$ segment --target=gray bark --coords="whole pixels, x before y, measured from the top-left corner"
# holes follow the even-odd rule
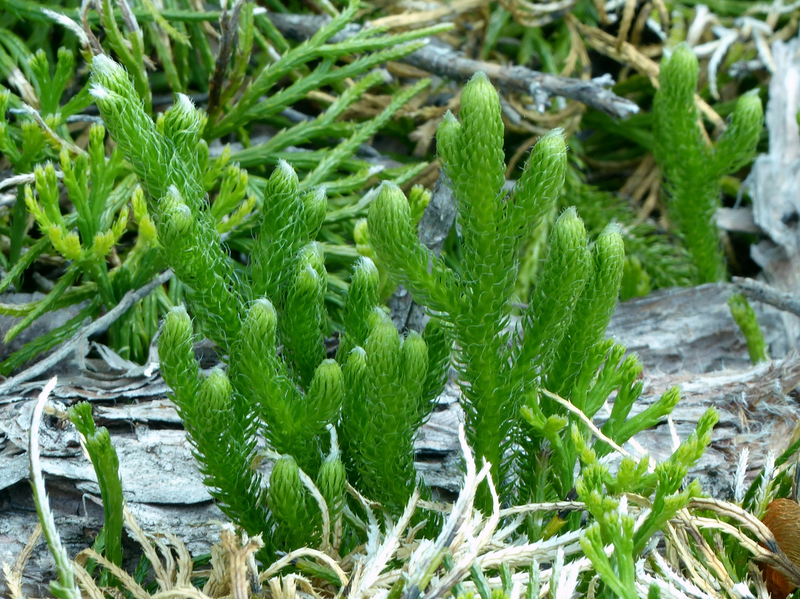
[[[441,170],[432,192],[431,199],[419,223],[418,232],[421,243],[430,249],[434,255],[439,256],[442,251],[444,243],[454,223],[457,211],[450,180]],[[398,330],[402,332],[406,329],[422,332],[425,326],[427,318],[423,308],[414,302],[411,295],[403,285],[399,285],[397,289],[387,303],[390,309],[392,320]]]

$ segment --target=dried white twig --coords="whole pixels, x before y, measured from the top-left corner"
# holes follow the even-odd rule
[[[0,181],[0,190],[16,187],[20,185],[31,184],[35,182],[35,173],[26,173],[9,177]],[[63,173],[60,169],[56,169],[55,174],[58,179],[63,179]]]
[[[342,569],[335,559],[317,550],[308,548],[301,548],[287,554],[272,564],[264,571],[259,574],[259,581],[263,582],[274,576],[283,569],[302,557],[307,557],[314,558],[322,562],[333,570],[339,578],[343,586],[348,585],[348,576]]]
[[[29,460],[33,491],[33,497],[39,519],[51,553],[55,562],[60,581],[51,583],[51,587],[58,590],[55,594],[62,599],[81,599],[81,593],[75,581],[75,575],[72,563],[66,551],[62,545],[49,504],[41,470],[39,447],[39,429],[45,404],[57,383],[57,377],[53,377],[48,382],[40,394],[33,410],[29,434]]]
[[[605,442],[619,453],[626,457],[633,457],[630,453],[625,450],[610,438],[603,434],[601,430],[579,409],[570,402],[551,392],[545,389],[541,389],[541,392],[561,405],[574,414],[600,439]]]

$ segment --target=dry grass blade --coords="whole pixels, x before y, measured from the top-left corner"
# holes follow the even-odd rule
[[[585,509],[585,503],[577,501],[559,501],[557,502],[550,502],[526,504],[503,509],[500,512],[500,517],[503,518],[512,515],[548,511],[573,511]]]
[[[81,566],[84,567],[88,559],[92,559],[102,566],[112,574],[119,579],[122,584],[131,594],[136,599],[149,599],[150,595],[133,577],[120,567],[96,552],[92,548],[87,548],[80,552],[75,558],[75,562]]]
[[[154,546],[156,547],[163,558],[165,574],[164,578],[165,584],[162,586],[162,590],[168,590],[173,589],[176,572],[176,565],[174,557],[168,545],[156,536],[151,536],[150,539]]]
[[[89,599],[106,599],[106,598],[103,592],[97,585],[92,577],[79,562],[74,561],[73,564],[75,571],[76,577],[81,588],[86,595],[88,595]]]
[[[577,27],[590,47],[598,52],[626,65],[649,78],[653,86],[658,90],[659,86],[658,76],[660,72],[659,64],[643,54],[637,47],[628,42],[624,42],[618,46],[616,38],[598,28],[589,26],[580,22],[569,14],[566,19]],[[695,102],[699,110],[716,128],[723,130],[726,125],[724,119],[704,100],[695,93]]]
[[[746,529],[755,535],[761,545],[756,545],[739,531],[734,532],[724,528],[720,522],[696,516],[683,515],[679,517],[687,522],[693,522],[697,525],[704,525],[709,528],[716,528],[732,534],[742,546],[750,551],[756,560],[765,563],[782,572],[795,586],[800,586],[800,567],[793,563],[779,547],[771,531],[760,521],[751,514],[734,504],[707,498],[698,498],[689,503],[688,508],[708,510],[737,521]]]
[[[193,572],[193,563],[189,552],[185,544],[173,534],[168,532],[164,534],[171,546],[175,548],[178,556],[177,567],[177,573],[176,586],[179,587],[191,586],[191,579]]]
[[[401,27],[417,27],[440,22],[451,17],[457,16],[470,11],[476,10],[488,4],[488,0],[457,0],[442,7],[425,11],[415,11],[379,18],[369,22],[368,27],[391,29]]]
[[[11,599],[24,599],[24,595],[22,591],[22,576],[26,565],[31,556],[36,545],[40,540],[42,532],[41,524],[37,524],[30,536],[25,546],[18,556],[13,566],[3,561],[2,568]]]
[[[504,561],[511,567],[523,567],[529,565],[534,559],[538,562],[543,562],[553,558],[559,549],[562,549],[565,555],[572,555],[581,552],[579,541],[582,531],[577,530],[552,538],[518,546],[513,546],[484,554],[475,561],[484,569],[498,568]]]
[[[605,442],[617,452],[626,457],[632,457],[629,453],[611,439],[602,433],[602,432],[583,412],[568,401],[554,393],[551,392],[546,389],[541,389],[541,392],[549,398],[552,399],[577,416],[599,439]]]
[[[715,577],[718,584],[722,585],[728,593],[732,592],[734,583],[721,560],[717,556],[715,552],[700,532],[695,519],[690,516],[688,510],[684,509],[679,512],[679,518],[683,521],[684,527],[690,537],[693,541],[696,549],[700,554],[707,569],[710,569]]]
[[[226,566],[224,549],[218,544],[211,546],[210,569],[206,583],[203,587],[203,592],[208,595],[214,597],[226,595],[229,584],[229,578]]]
[[[233,599],[249,599],[249,578],[248,573],[249,559],[252,555],[263,547],[263,542],[260,537],[248,538],[243,534],[241,547],[236,536],[232,530],[226,527],[222,531],[221,544],[227,553],[230,580]]]
[[[154,571],[155,578],[162,590],[168,590],[172,585],[171,580],[159,558],[158,554],[151,544],[147,536],[138,524],[135,518],[126,505],[124,506],[123,513],[125,526],[131,536],[140,546]]]
[[[691,544],[687,532],[683,526],[676,526],[668,522],[667,529],[669,532],[668,538],[671,546],[680,558],[689,579],[696,586],[712,596],[716,596],[716,588],[714,578],[702,562],[696,558],[691,548]]]
[[[264,582],[275,575],[283,569],[302,557],[308,557],[315,558],[329,567],[334,571],[341,581],[342,585],[348,585],[348,577],[337,561],[321,551],[309,548],[301,548],[286,555],[271,565],[264,571],[259,574],[259,581]]]
[[[669,565],[659,553],[653,552],[653,559],[664,579],[654,577],[653,579],[659,587],[662,593],[665,591],[664,584],[674,591],[666,596],[677,597],[694,597],[698,599],[715,599],[721,596],[713,589],[707,589],[711,592],[706,592],[682,576]],[[648,577],[642,576],[640,578],[646,581]]]
[[[746,528],[756,535],[759,541],[765,545],[776,544],[772,532],[759,520],[754,516],[742,508],[734,504],[727,502],[710,498],[695,498],[688,503],[687,509],[694,509],[714,511],[721,516],[731,518],[736,520]]]
[[[577,0],[558,0],[551,2],[531,2],[527,0],[502,0],[501,5],[509,11],[517,22],[526,27],[541,27],[560,18],[577,4]]]

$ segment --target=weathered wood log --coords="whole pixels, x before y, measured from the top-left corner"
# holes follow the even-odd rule
[[[760,467],[769,449],[777,452],[784,448],[800,416],[795,389],[800,383],[800,355],[787,351],[795,342],[786,332],[780,313],[771,308],[756,306],[772,355],[782,359],[750,368],[744,341],[730,317],[726,301],[734,286],[721,284],[661,292],[620,305],[608,332],[639,354],[645,366],[645,392],[634,412],[645,408],[672,385],[682,385],[684,397],[672,419],[678,436],[682,441],[691,433],[700,415],[713,404],[722,414],[708,452],[690,475],[699,478],[706,491],[719,498],[729,494],[739,453],[745,446],[751,451],[750,474]],[[52,395],[61,408],[82,399],[94,402],[97,421],[109,428],[120,458],[124,492],[129,506],[147,532],[169,530],[185,541],[193,553],[204,553],[218,536],[210,521],[223,519],[205,491],[176,412],[166,397],[167,389],[157,374],[126,376],[124,372],[110,371],[107,362],[82,358],[83,370],[74,363]],[[41,435],[42,463],[57,520],[66,548],[73,555],[90,544],[101,526],[102,511],[93,499],[100,495],[90,463],[82,454],[75,428],[50,415],[43,423]],[[28,383],[0,399],[0,562],[14,560],[37,522],[31,501],[26,446],[33,396],[42,383]],[[417,467],[427,482],[446,497],[457,493],[461,477],[456,433],[461,414],[456,385],[450,384],[417,441]],[[45,545],[41,542],[32,556],[26,575],[26,591],[32,596],[43,596],[54,571]],[[670,454],[673,440],[667,423],[639,435],[636,440],[656,458]],[[5,591],[4,582],[0,580],[0,595]]]

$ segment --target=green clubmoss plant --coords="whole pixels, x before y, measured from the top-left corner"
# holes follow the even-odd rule
[[[518,332],[511,327],[512,299],[517,275],[520,244],[550,209],[563,185],[566,168],[566,146],[560,131],[552,131],[538,142],[512,194],[504,193],[503,127],[498,95],[484,75],[478,73],[462,91],[461,123],[449,113],[438,129],[437,145],[443,167],[452,181],[457,204],[463,265],[458,274],[426,249],[416,237],[408,201],[397,187],[385,183],[370,209],[368,222],[370,243],[389,272],[412,292],[414,299],[452,327],[468,437],[478,457],[491,462],[494,480],[501,481],[504,501],[542,501],[570,494],[578,455],[567,433],[570,421],[586,426],[544,391],[557,392],[591,419],[614,390],[618,395],[606,434],[621,443],[671,412],[680,394],[674,389],[638,417],[626,418],[643,387],[636,379],[642,367],[633,355],[623,360],[624,348],[603,339],[618,295],[624,260],[623,242],[616,226],[610,226],[590,247],[584,226],[575,209],[567,209],[557,218],[551,230],[548,254]],[[477,505],[488,510],[489,495],[482,495]]]
[[[86,449],[88,453],[100,487],[104,513],[104,545],[106,558],[119,567],[122,563],[123,492],[119,472],[119,458],[112,444],[108,430],[104,427],[96,427],[92,414],[91,403],[83,402],[69,408],[70,419],[84,438]]]
[[[721,182],[724,176],[736,172],[748,163],[753,157],[763,124],[763,112],[760,99],[755,91],[743,95],[739,98],[727,129],[716,143],[710,144],[705,140],[694,98],[696,90],[699,68],[697,58],[687,44],[681,44],[661,63],[660,88],[654,97],[654,155],[666,181],[669,215],[682,238],[697,268],[697,283],[717,281],[725,277],[725,266],[716,225],[716,212],[720,204]]]
[[[327,278],[322,245],[314,240],[326,214],[327,198],[322,188],[303,189],[294,170],[283,161],[269,178],[247,270],[233,269],[198,177],[200,171],[196,151],[204,120],[184,95],[156,124],[146,115],[127,76],[117,64],[101,56],[93,61],[93,93],[112,136],[142,182],[155,221],[163,259],[184,286],[187,305],[200,332],[216,342],[229,369],[202,374],[193,354],[193,325],[186,310],[177,307],[168,314],[159,346],[162,372],[170,388],[209,487],[224,512],[251,534],[262,534],[270,551],[285,550],[320,539],[319,509],[302,477],[307,474],[334,507],[343,504],[343,479],[336,461],[341,459],[353,484],[365,495],[379,498],[388,509],[402,509],[418,482],[413,465],[413,439],[444,384],[450,353],[446,331],[433,319],[422,336],[412,333],[403,339],[378,307],[378,272],[366,257],[356,264],[344,311],[344,325],[336,361],[327,357],[326,336],[331,332],[325,301]],[[263,434],[271,448],[282,456],[266,490],[252,465],[258,432]],[[338,426],[343,457],[330,442],[329,426]]]
[[[683,483],[689,468],[699,460],[711,440],[711,430],[720,418],[714,408],[710,408],[699,420],[696,429],[685,442],[680,445],[670,458],[651,467],[647,456],[638,461],[624,456],[615,475],[611,475],[607,466],[599,461],[597,453],[586,445],[582,434],[575,425],[572,429],[572,436],[581,456],[581,475],[576,484],[577,496],[586,506],[594,521],[582,534],[580,542],[585,555],[589,557],[605,585],[610,589],[613,596],[633,599],[639,596],[635,584],[635,564],[638,557],[657,532],[695,497],[701,496],[701,488],[696,480],[684,487]],[[627,498],[624,494],[633,494],[650,498],[650,509],[641,523],[635,526],[634,518],[627,513]],[[615,550],[609,556],[604,548],[612,544]]]
[[[759,325],[755,312],[745,296],[742,294],[734,294],[729,297],[728,302],[732,317],[744,335],[747,345],[750,358],[753,364],[769,360],[768,348]]]
[[[357,250],[361,255],[366,256],[375,262],[380,276],[380,288],[379,297],[383,299],[388,298],[397,287],[397,282],[391,278],[386,268],[382,267],[379,259],[370,243],[367,219],[363,218],[357,221],[354,226],[353,235]],[[413,226],[417,225],[421,219],[431,199],[431,193],[420,185],[414,185],[409,192],[408,197],[411,213],[411,221]]]

